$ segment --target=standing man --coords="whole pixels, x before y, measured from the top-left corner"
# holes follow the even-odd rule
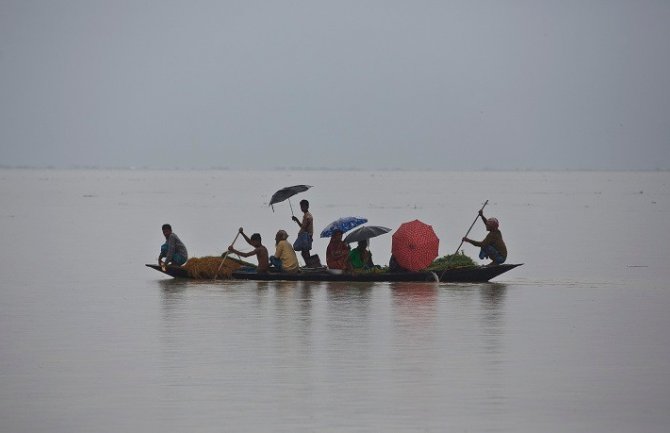
[[[301,251],[301,255],[306,265],[309,265],[309,260],[311,256],[310,252],[312,248],[313,236],[314,229],[313,228],[313,217],[309,210],[309,202],[303,199],[300,202],[301,211],[303,212],[303,217],[301,222],[297,217],[293,216],[292,220],[296,222],[300,227],[297,238],[293,246],[295,251]]]
[[[173,265],[182,266],[188,259],[188,255],[186,247],[176,234],[172,232],[171,224],[164,224],[162,227],[162,231],[167,241],[161,246],[161,251],[158,260],[158,264],[162,267],[166,267],[169,265]],[[162,258],[165,258],[164,262],[161,261]]]

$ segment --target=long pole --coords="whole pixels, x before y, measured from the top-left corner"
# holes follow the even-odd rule
[[[215,280],[218,276],[218,274],[223,264],[227,258],[229,254],[229,252],[227,249],[226,252],[225,251],[223,259],[221,262],[215,274],[214,278]],[[231,245],[234,245],[240,234],[239,230],[233,241]]]
[[[475,219],[470,227],[464,237],[467,237],[477,221],[477,220],[479,217],[479,212],[483,211],[484,207],[487,205],[488,201],[489,200],[486,200],[475,218]],[[454,254],[457,254],[463,244],[463,240],[461,240],[461,242],[456,250]]]

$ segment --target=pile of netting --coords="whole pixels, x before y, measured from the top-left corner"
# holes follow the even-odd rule
[[[219,279],[230,278],[233,272],[239,269],[242,265],[236,260],[229,257],[224,259],[225,258],[214,256],[206,256],[208,257],[194,258],[189,259],[183,266],[187,271],[190,277],[196,279]]]
[[[462,252],[454,254],[444,256],[436,259],[427,269],[430,271],[443,271],[447,269],[470,266],[476,266],[476,264],[470,257],[466,255]]]

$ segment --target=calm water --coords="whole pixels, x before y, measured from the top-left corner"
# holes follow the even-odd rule
[[[667,432],[670,428],[670,271],[667,266],[670,237],[670,173],[510,172],[461,173],[351,172],[100,171],[0,170],[0,349],[0,432],[218,432],[223,431],[488,432]],[[163,239],[159,225],[169,221],[194,256],[220,254],[233,239],[239,226],[262,234],[268,246],[277,228],[296,233],[288,202],[269,209],[269,196],[280,187],[302,183],[315,186],[292,201],[295,211],[300,197],[309,198],[318,229],[340,216],[359,215],[391,229],[416,218],[433,225],[441,240],[440,255],[453,253],[484,199],[491,200],[484,213],[498,218],[509,249],[509,261],[525,265],[487,284],[406,284],[187,282],[172,280],[142,265],[154,262]],[[376,263],[388,261],[391,234],[373,239],[371,247]],[[479,222],[470,235],[480,240],[486,233]],[[324,258],[326,242],[318,239],[314,250]],[[475,258],[476,249],[465,245],[465,252]]]

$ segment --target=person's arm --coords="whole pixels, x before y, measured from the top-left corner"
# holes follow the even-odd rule
[[[250,239],[244,232],[242,227],[240,227],[239,230],[239,232],[243,237],[248,244],[253,246]]]
[[[175,238],[172,234],[168,237],[167,244],[168,244],[168,248],[165,257],[165,265],[169,264],[172,260],[174,255],[176,246],[176,242]]]
[[[480,217],[485,225],[486,225],[487,221],[487,220],[483,213],[483,209],[480,209],[479,212],[478,211]]]
[[[253,250],[247,253],[236,250],[231,244],[228,248],[228,251],[237,254],[238,256],[245,257],[249,257],[257,254],[257,250],[256,248]]]
[[[294,221],[299,225],[301,233],[303,231],[307,231],[311,221],[311,219],[306,213],[303,217],[302,221],[300,221],[297,217],[293,216],[293,221]]]
[[[461,239],[465,242],[467,242],[475,246],[481,247],[482,243],[482,242],[477,241],[470,239],[466,237],[464,237]]]
[[[284,245],[284,241],[280,241],[276,246],[274,257],[277,259],[281,259],[281,256],[285,247]]]

